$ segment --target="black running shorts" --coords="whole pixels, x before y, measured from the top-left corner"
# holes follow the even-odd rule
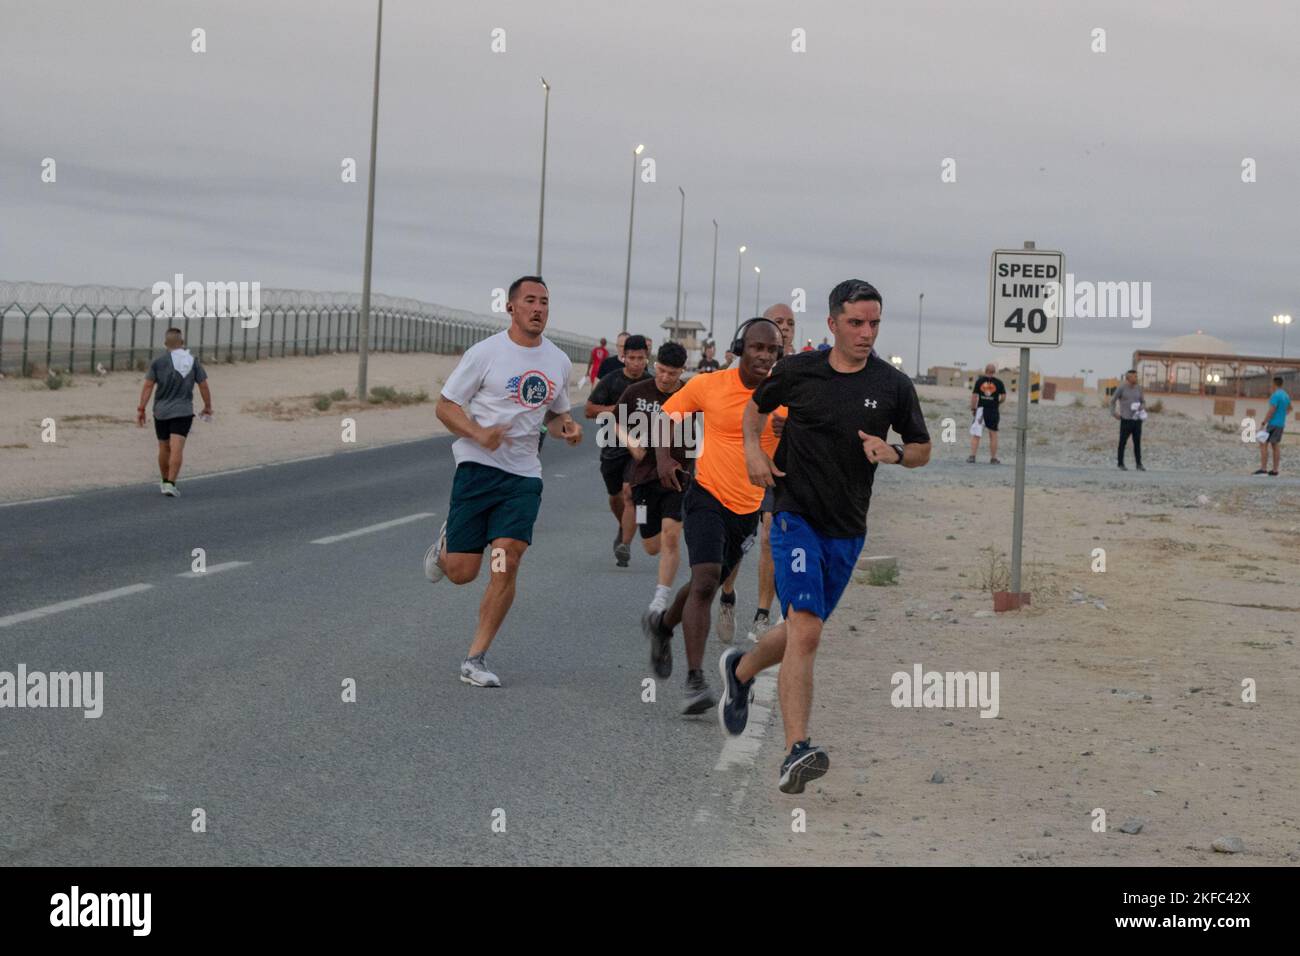
[[[613,496],[620,493],[623,485],[626,481],[632,460],[630,454],[616,458],[600,460],[600,472],[605,484],[608,495]]]
[[[726,580],[756,539],[759,520],[759,511],[746,514],[737,514],[728,509],[695,480],[685,490],[682,503],[683,531],[691,567],[701,564],[721,564],[721,580]]]
[[[187,437],[191,429],[194,415],[165,419],[154,419],[156,437],[159,442],[167,442],[172,435]]]
[[[632,487],[632,497],[642,538],[647,539],[655,537],[661,532],[663,519],[669,519],[680,522],[682,518],[682,505],[683,493],[665,488],[656,480]]]

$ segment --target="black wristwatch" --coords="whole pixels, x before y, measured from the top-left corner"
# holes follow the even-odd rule
[[[896,444],[892,444],[889,446],[896,451],[899,457],[896,464],[902,465],[904,458],[904,449],[902,445]]]

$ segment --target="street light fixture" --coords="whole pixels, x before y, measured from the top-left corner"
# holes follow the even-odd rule
[[[1277,324],[1281,325],[1282,329],[1282,348],[1281,357],[1285,359],[1285,344],[1286,328],[1292,321],[1291,315],[1287,314],[1281,314],[1272,316],[1272,321]]]
[[[756,274],[756,293],[754,314],[755,316],[759,315],[760,290],[761,286],[761,271],[759,267],[755,265],[754,270]]]
[[[637,176],[637,159],[645,148],[643,144],[639,144],[634,150],[633,169],[629,223],[626,272],[625,273],[625,290],[622,325],[622,331],[627,332],[630,285],[630,273],[636,186]]]

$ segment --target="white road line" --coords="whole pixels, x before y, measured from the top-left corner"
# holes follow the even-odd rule
[[[273,467],[281,465],[317,460],[332,457],[335,453],[327,453],[316,455],[298,458],[267,463],[266,467]]]
[[[74,495],[59,495],[54,496],[0,503],[0,508],[39,503],[67,499],[77,497]]]
[[[421,441],[425,441],[431,438],[443,436],[430,435],[424,437],[385,443],[355,448],[346,450],[349,453],[357,453],[394,447]]]
[[[234,568],[248,565],[250,562],[240,561],[231,561],[209,566],[202,572],[190,571],[177,574],[176,576],[184,578],[200,578]]]
[[[418,513],[335,535],[325,537],[311,541],[310,543],[322,545],[331,544],[343,540],[388,529],[408,523],[433,517],[435,513]]]
[[[255,465],[246,467],[210,473],[188,477],[185,481],[190,482],[216,477],[231,475],[260,469],[267,466],[261,465]]]
[[[0,628],[32,620],[85,606],[110,600],[151,589],[153,584],[142,583],[97,593],[0,618]]]

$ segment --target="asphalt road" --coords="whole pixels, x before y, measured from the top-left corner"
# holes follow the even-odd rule
[[[483,585],[430,585],[421,574],[422,556],[447,508],[453,465],[449,438],[438,438],[180,482],[181,499],[163,498],[152,483],[0,509],[0,671],[103,671],[103,716],[87,720],[80,710],[0,709],[0,862],[12,864],[700,863],[738,837],[723,809],[753,766],[716,770],[724,743],[713,714],[686,720],[676,713],[685,676],[679,640],[674,678],[656,686],[656,704],[642,703],[642,679],[651,676],[638,616],[653,592],[654,564],[638,550],[629,569],[616,569],[609,545],[611,523],[598,473],[593,428],[579,450],[548,440],[543,453],[546,483],[533,546],[524,558],[515,605],[488,659],[506,686],[499,690],[470,688],[456,676],[476,620]],[[432,511],[425,517],[327,543],[315,541]],[[139,585],[149,588],[62,610],[60,604]],[[197,547],[206,551],[207,574],[185,578]],[[193,809],[206,812],[206,833],[192,833]],[[356,703],[341,700],[346,677],[356,681]],[[752,608],[754,561],[741,578]],[[491,830],[497,809],[504,811],[505,833]]]
[[[447,437],[185,480],[180,500],[163,498],[152,483],[0,508],[0,670],[104,672],[103,716],[87,720],[79,710],[0,708],[0,864],[218,864],[707,863],[745,839],[735,812],[750,785],[775,786],[780,732],[725,743],[712,714],[688,720],[677,715],[684,676],[680,639],[674,678],[658,685],[656,703],[642,703],[642,680],[650,675],[637,619],[654,588],[654,561],[635,549],[631,569],[615,568],[592,427],[576,451],[549,440],[544,451],[545,489],[534,544],[524,559],[516,603],[488,659],[507,685],[499,690],[471,689],[456,678],[473,627],[483,584],[431,586],[420,573],[423,554],[447,507],[453,464]],[[1031,485],[1212,486],[1222,484],[1170,474],[1030,466]],[[1014,470],[940,461],[919,472],[877,474],[884,496],[905,494],[905,481],[1010,486]],[[756,561],[742,567],[740,621],[752,614]],[[207,574],[187,577],[197,547],[206,549]],[[206,833],[191,831],[195,807],[206,813]],[[64,604],[133,587],[139,589],[87,604]],[[343,680],[356,681],[356,703],[342,701]],[[504,811],[505,833],[492,832],[496,810]],[[711,637],[707,673],[721,648]]]

